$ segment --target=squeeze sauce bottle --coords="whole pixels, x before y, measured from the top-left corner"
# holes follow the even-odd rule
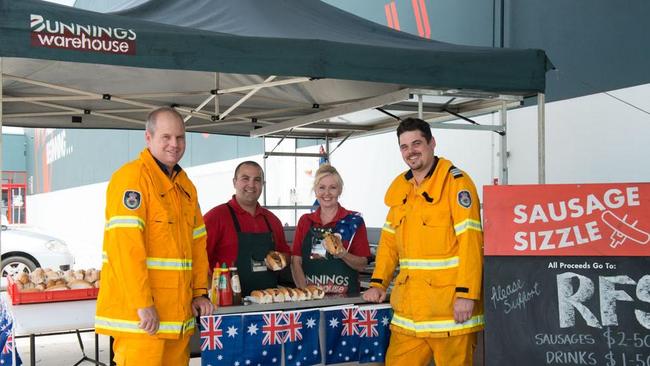
[[[219,295],[218,294],[219,300],[219,306],[228,306],[232,305],[233,295],[230,280],[230,274],[226,265],[226,263],[222,263],[221,272],[219,279],[218,289]]]
[[[231,277],[231,285],[233,296],[233,305],[242,305],[242,299],[241,286],[237,268],[233,262],[231,267],[229,268]]]
[[[218,289],[219,285],[219,281],[221,270],[217,262],[213,271],[211,281],[211,286],[210,290],[209,295],[210,300],[216,308],[219,304],[219,293]]]

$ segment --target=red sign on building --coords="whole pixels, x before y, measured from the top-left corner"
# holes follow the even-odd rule
[[[588,184],[489,186],[484,187],[484,211],[485,255],[572,256],[650,256],[650,183],[621,183],[619,184]]]

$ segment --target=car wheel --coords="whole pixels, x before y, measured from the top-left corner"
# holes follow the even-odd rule
[[[11,275],[14,277],[22,272],[26,273],[30,273],[38,267],[32,260],[21,256],[12,256],[2,260],[1,264],[2,270],[2,277],[6,277],[7,275]]]

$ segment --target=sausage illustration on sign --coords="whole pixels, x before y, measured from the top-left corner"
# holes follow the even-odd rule
[[[629,239],[639,244],[647,244],[650,240],[650,234],[635,227],[638,221],[631,223],[626,222],[627,216],[626,214],[622,219],[610,211],[604,211],[601,216],[602,221],[613,230],[611,237],[612,241],[609,245],[613,248],[615,248],[623,243],[625,240]]]

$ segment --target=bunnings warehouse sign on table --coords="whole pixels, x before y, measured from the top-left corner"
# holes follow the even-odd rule
[[[613,184],[491,186],[484,189],[485,271],[486,365],[567,365],[650,366],[650,218],[650,183],[623,183]]]

